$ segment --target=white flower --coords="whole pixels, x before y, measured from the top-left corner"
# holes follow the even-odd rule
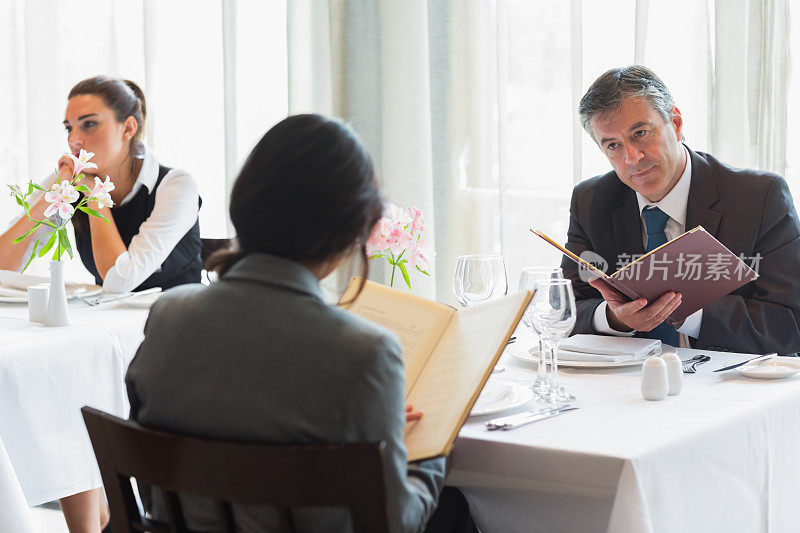
[[[88,199],[96,201],[100,208],[107,206],[108,207],[112,207],[114,203],[109,193],[115,189],[115,185],[110,181],[110,177],[106,176],[105,182],[101,181],[99,177],[94,177],[95,184],[88,198]]]
[[[74,164],[73,174],[76,175],[80,174],[83,170],[88,168],[93,169],[97,169],[97,164],[88,161],[96,154],[82,149],[77,157],[72,154],[66,154],[73,160]]]
[[[74,214],[74,207],[70,204],[78,199],[79,194],[69,181],[65,180],[60,183],[55,183],[51,186],[50,190],[45,193],[45,201],[52,203],[44,212],[44,217],[49,217],[56,213],[63,219],[68,219]]]

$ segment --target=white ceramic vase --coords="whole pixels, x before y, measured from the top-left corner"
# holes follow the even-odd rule
[[[68,311],[67,300],[63,275],[63,262],[54,260],[50,262],[50,284],[47,308],[43,325],[46,326],[65,326],[70,324]]]

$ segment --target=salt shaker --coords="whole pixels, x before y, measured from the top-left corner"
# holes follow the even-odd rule
[[[677,395],[681,392],[683,383],[683,373],[682,362],[676,353],[670,353],[661,354],[666,365],[668,378],[668,395]]]
[[[644,398],[648,400],[661,400],[666,397],[669,389],[667,366],[664,360],[658,356],[652,356],[647,358],[643,364],[641,382],[641,391]]]
[[[29,316],[29,321],[35,323],[43,323],[46,313],[49,290],[49,284],[39,284],[37,285],[29,286],[27,289]]]

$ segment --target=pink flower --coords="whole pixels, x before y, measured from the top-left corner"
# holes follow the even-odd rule
[[[383,217],[375,225],[366,244],[368,254],[374,258],[383,257],[392,267],[390,287],[395,279],[395,271],[399,268],[403,273],[404,280],[410,289],[411,285],[408,269],[416,269],[427,275],[431,275],[425,271],[429,266],[434,253],[429,247],[426,238],[427,228],[424,220],[422,211],[414,207],[405,209],[389,203],[385,209]]]
[[[69,181],[65,180],[60,183],[55,183],[51,186],[50,190],[45,193],[45,201],[52,203],[44,212],[44,217],[49,217],[56,213],[63,219],[68,219],[74,214],[74,207],[70,204],[78,199],[79,194]]]
[[[96,154],[82,149],[77,157],[72,154],[66,154],[72,159],[74,164],[73,173],[74,175],[78,175],[85,169],[97,169],[97,164],[88,161]]]
[[[412,236],[405,228],[404,222],[398,221],[393,224],[387,238],[387,246],[391,252],[396,258],[412,244]]]
[[[435,256],[435,252],[426,244],[424,245],[416,246],[412,251],[409,259],[409,263],[412,269],[416,267],[423,271],[427,269],[430,265],[430,260]]]
[[[406,216],[409,220],[409,232],[413,235],[417,235],[423,232],[425,228],[426,224],[423,219],[423,215],[422,211],[415,207],[411,207],[406,210]]]
[[[382,217],[375,225],[369,238],[366,244],[367,250],[367,254],[371,256],[378,252],[382,252],[388,248],[387,239],[392,227],[391,221],[389,221],[386,217]]]

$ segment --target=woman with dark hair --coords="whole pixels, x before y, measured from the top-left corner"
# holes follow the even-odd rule
[[[111,223],[78,211],[73,218],[77,250],[84,265],[106,292],[118,293],[155,287],[169,288],[184,283],[199,282],[201,269],[198,212],[200,204],[196,181],[185,171],[161,166],[150,148],[141,141],[144,131],[146,115],[145,97],[140,88],[130,81],[98,76],[80,82],[70,90],[64,121],[69,149],[74,156],[79,156],[82,150],[93,154],[91,161],[98,167],[85,169],[82,184],[93,190],[96,177],[103,182],[108,175],[115,188],[109,192],[114,205],[110,207],[90,200],[88,206],[104,215]],[[0,269],[19,270],[23,266],[38,235],[34,233],[19,244],[12,244],[12,240],[32,228],[33,224],[23,214],[0,238]],[[51,176],[40,185],[47,190],[56,180],[71,178],[74,165],[73,159],[65,155],[58,163],[58,175]],[[41,193],[31,201],[32,217],[42,219],[48,204]]]
[[[126,374],[132,418],[141,424],[187,435],[270,443],[387,442],[387,509],[392,531],[421,531],[436,507],[444,476],[443,458],[409,465],[402,435],[407,418],[404,402],[404,373],[400,344],[393,333],[324,301],[319,282],[353,253],[359,254],[365,278],[367,269],[365,245],[372,228],[383,212],[383,204],[369,155],[354,132],[342,122],[317,115],[298,115],[285,119],[268,131],[252,151],[231,190],[230,215],[239,243],[233,250],[217,252],[208,263],[220,276],[211,286],[182,286],[164,295],[152,308],[145,329],[145,338]],[[298,510],[293,517],[302,530],[350,531],[349,512],[335,509]],[[240,531],[269,531],[277,529],[277,513],[269,507],[233,506]],[[206,499],[183,495],[182,502],[190,529],[217,530],[216,511]],[[162,498],[153,495],[154,516],[163,516]]]

